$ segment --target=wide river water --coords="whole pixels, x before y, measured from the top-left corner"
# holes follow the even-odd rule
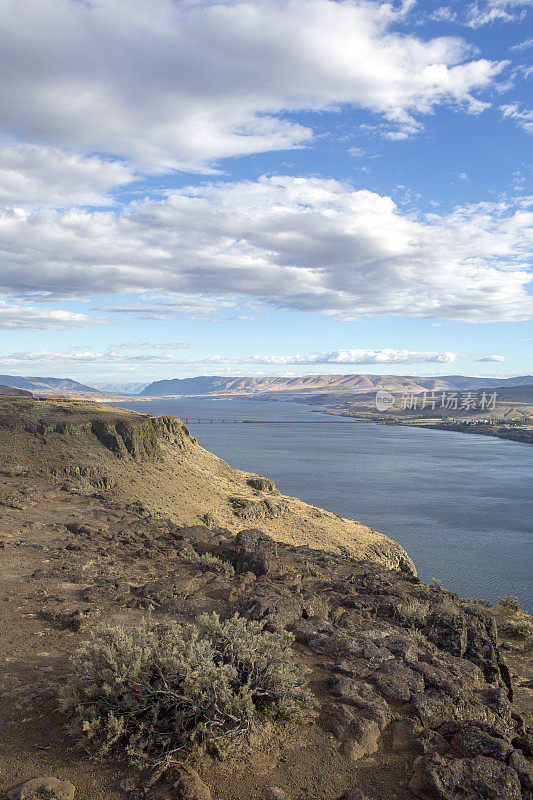
[[[341,420],[310,411],[317,408],[299,404],[249,400],[165,399],[116,404],[144,413],[208,418],[301,421],[297,424],[254,424],[188,423],[200,444],[237,468],[266,475],[274,480],[280,491],[364,523],[390,536],[404,547],[414,561],[424,583],[438,577],[445,587],[465,597],[496,599],[501,595],[517,594],[525,608],[533,613],[533,588],[531,579],[533,526],[533,446],[479,435]]]

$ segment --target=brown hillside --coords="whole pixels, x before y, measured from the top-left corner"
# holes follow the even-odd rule
[[[398,569],[414,572],[414,566],[402,547],[385,536],[353,520],[349,520],[279,493],[269,480],[233,469],[223,460],[203,449],[177,417],[154,417],[91,402],[13,399],[0,400],[0,462],[12,473],[54,477],[66,490],[87,495],[100,493],[123,502],[140,503],[152,511],[167,516],[182,525],[204,524],[236,531],[246,527],[268,527],[269,534],[279,541],[295,545],[302,544],[335,552],[344,552]]]

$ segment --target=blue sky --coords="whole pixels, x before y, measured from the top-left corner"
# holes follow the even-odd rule
[[[0,373],[69,376],[88,382],[127,382],[205,374],[263,374],[356,373],[516,375],[531,373],[531,182],[533,43],[530,0],[436,1],[391,3],[320,0],[150,0],[9,0],[0,8],[0,49],[4,61],[0,81]]]

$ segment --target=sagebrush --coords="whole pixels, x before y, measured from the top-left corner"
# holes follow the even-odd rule
[[[508,595],[510,596],[499,597],[498,605],[500,609],[504,611],[509,614],[516,614],[522,612],[522,607],[520,601],[516,595]]]
[[[400,603],[397,609],[400,617],[403,621],[416,624],[424,624],[427,620],[430,609],[427,603],[420,601],[417,599],[413,599],[405,602]]]
[[[70,715],[74,727],[97,754],[102,757],[112,752],[125,753],[134,764],[142,765],[166,761],[202,742],[227,737],[239,737],[259,727],[266,718],[285,720],[303,720],[313,714],[316,701],[301,670],[293,660],[291,645],[294,637],[287,632],[264,632],[260,623],[236,616],[224,622],[214,614],[201,616],[196,625],[168,624],[152,627],[145,623],[131,629],[103,626],[95,629],[90,638],[73,656],[71,677],[62,693],[62,707]]]
[[[233,566],[229,563],[210,553],[206,553],[202,555],[198,555],[194,562],[207,571],[212,571],[220,574],[229,579],[233,577],[235,573]]]
[[[506,622],[505,627],[508,632],[520,638],[527,639],[533,636],[533,622],[528,618],[524,618],[518,619],[511,619]]]

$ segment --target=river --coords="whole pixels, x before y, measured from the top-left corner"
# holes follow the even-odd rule
[[[517,594],[525,608],[533,612],[533,589],[531,580],[533,524],[533,448],[529,445],[490,437],[401,426],[390,426],[341,420],[310,411],[317,408],[299,404],[251,400],[163,399],[117,404],[145,413],[186,417],[299,421],[295,426],[286,423],[250,424],[193,423],[188,425],[201,444],[237,468],[269,476],[283,493],[298,497],[346,517],[357,519],[401,543],[414,561],[424,583],[438,577],[447,588],[465,597],[484,598],[494,601],[501,595]]]

